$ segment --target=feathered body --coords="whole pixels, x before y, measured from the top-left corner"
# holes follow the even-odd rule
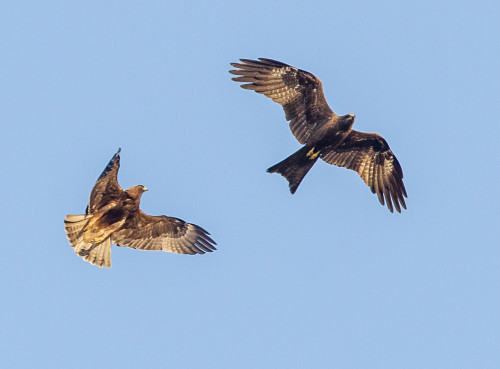
[[[393,213],[393,204],[397,211],[401,213],[401,207],[407,209],[404,199],[407,195],[403,182],[403,171],[398,161],[383,138],[379,134],[359,132],[351,129],[356,117],[352,114],[337,116],[328,105],[324,96],[321,81],[310,73],[271,59],[260,58],[257,60],[240,59],[242,63],[230,63],[236,69],[229,72],[239,77],[234,77],[233,81],[246,83],[240,87],[263,94],[283,106],[286,118],[290,123],[290,129],[299,142],[304,146],[286,159],[268,169],[268,172],[281,174],[288,180],[291,193],[295,193],[303,178],[319,158],[328,163],[356,171],[370,188],[377,195],[382,206],[386,203],[389,210]]]
[[[201,254],[215,250],[215,243],[204,229],[196,225],[187,223],[180,219],[166,216],[151,216],[142,212],[140,208],[140,198],[147,188],[141,185],[134,186],[125,191],[120,187],[117,181],[117,175],[120,163],[119,149],[98,179],[92,191],[85,215],[67,215],[65,221],[65,229],[69,240],[76,253],[91,263],[99,266],[111,267],[111,244],[146,250],[160,250],[184,254]]]

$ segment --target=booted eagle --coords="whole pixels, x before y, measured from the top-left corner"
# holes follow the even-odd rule
[[[120,164],[120,148],[100,176],[93,188],[85,215],[67,215],[64,222],[67,238],[77,254],[87,261],[100,267],[111,267],[111,242],[116,245],[145,250],[160,250],[182,254],[202,254],[216,250],[214,241],[210,238],[209,233],[199,226],[185,222],[181,219],[165,216],[151,216],[144,213],[140,210],[140,200],[143,193],[148,189],[141,185],[136,185],[125,191],[120,186],[117,181],[117,175]]]
[[[230,63],[236,69],[229,72],[237,77],[231,78],[237,82],[244,82],[241,87],[264,95],[282,105],[291,130],[298,141],[305,146],[281,162],[266,170],[271,173],[279,173],[288,180],[291,194],[295,193],[303,178],[319,158],[328,163],[356,171],[370,188],[372,192],[377,194],[382,206],[386,203],[389,210],[393,213],[393,204],[397,211],[401,213],[401,207],[406,208],[404,199],[407,195],[403,182],[403,171],[397,159],[382,136],[375,133],[358,132],[352,129],[355,118],[353,114],[338,116],[329,107],[324,96],[321,81],[311,73],[271,59],[260,58],[257,60],[240,59],[241,63]]]

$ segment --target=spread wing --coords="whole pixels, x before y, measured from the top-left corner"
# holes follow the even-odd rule
[[[118,149],[117,153],[113,157],[97,180],[91,193],[88,207],[86,213],[95,213],[100,208],[111,201],[120,197],[124,191],[123,190],[118,183],[117,176],[120,164],[120,153],[121,149]]]
[[[244,59],[239,59],[244,63],[231,63],[232,67],[240,68],[229,72],[240,77],[231,78],[237,82],[250,82],[240,87],[251,90],[263,94],[283,106],[287,120],[290,121],[290,129],[298,141],[304,145],[311,133],[319,123],[326,121],[335,115],[328,105],[324,96],[321,80],[310,73],[271,59],[259,58],[259,61]]]
[[[127,221],[122,228],[111,236],[112,242],[118,246],[123,246],[145,250],[160,250],[182,254],[202,254],[216,250],[215,246],[216,244],[210,237],[208,232],[196,225],[187,223],[180,219],[164,216],[151,216],[146,214],[139,210],[135,216]]]
[[[389,147],[386,141],[379,135],[375,133],[365,133],[352,130],[351,132],[341,144],[334,148],[327,148],[322,151],[321,158],[327,163],[350,169],[356,171],[370,188],[372,192],[377,194],[381,204],[384,205],[384,198],[390,211],[393,212],[393,204],[397,211],[401,213],[401,206],[406,210],[406,205],[404,199],[407,195],[403,181],[403,171],[397,159]]]

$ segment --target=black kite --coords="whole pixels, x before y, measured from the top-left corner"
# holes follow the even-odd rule
[[[337,116],[328,105],[324,95],[321,81],[311,73],[271,59],[260,58],[257,60],[240,59],[242,63],[230,63],[236,69],[229,72],[239,77],[231,78],[237,82],[244,82],[241,87],[263,94],[281,105],[285,111],[286,120],[290,121],[290,129],[298,141],[305,146],[281,162],[266,170],[271,173],[279,173],[288,180],[291,194],[295,193],[303,178],[319,158],[328,163],[356,171],[370,188],[372,192],[377,194],[382,206],[386,203],[389,210],[393,213],[393,204],[397,211],[401,213],[401,207],[406,208],[404,199],[407,195],[403,181],[403,171],[397,159],[382,136],[375,133],[358,132],[351,128],[356,117],[352,114]]]
[[[199,226],[185,222],[181,219],[165,216],[151,216],[144,213],[140,210],[140,200],[143,193],[147,188],[141,185],[134,186],[125,191],[118,184],[117,175],[120,164],[119,149],[96,182],[90,196],[90,200],[85,215],[67,215],[64,222],[68,240],[74,249],[76,253],[92,264],[100,266],[111,267],[111,242],[116,245],[145,250],[160,250],[182,254],[202,254],[216,250],[214,241],[209,237],[209,233]]]

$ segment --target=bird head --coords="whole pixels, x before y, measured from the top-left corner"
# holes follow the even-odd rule
[[[341,121],[340,121],[342,126],[345,130],[350,129],[351,129],[353,124],[355,120],[355,115],[353,114],[348,114],[341,117]]]
[[[146,187],[142,185],[136,185],[127,190],[127,192],[131,195],[136,198],[140,198],[145,191],[148,191],[147,187]]]

